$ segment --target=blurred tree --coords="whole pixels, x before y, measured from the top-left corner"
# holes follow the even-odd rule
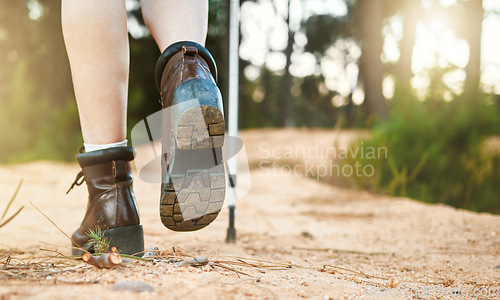
[[[319,57],[325,55],[328,48],[332,46],[337,39],[351,37],[356,33],[353,29],[351,20],[352,7],[349,5],[347,6],[348,12],[345,16],[341,17],[325,14],[311,16],[303,21],[302,25],[304,29],[307,39],[307,43],[305,46],[304,50],[313,53]]]
[[[360,73],[360,77],[365,93],[365,103],[368,115],[384,119],[388,116],[387,108],[382,91],[382,81],[385,68],[381,60],[383,41],[382,30],[384,18],[384,0],[358,0],[355,5],[355,10],[357,26],[361,45],[362,53],[359,65]]]
[[[477,104],[480,97],[480,82],[481,74],[480,70],[481,64],[481,46],[482,26],[484,14],[483,5],[483,0],[472,0],[462,3],[465,7],[465,11],[464,17],[467,17],[467,28],[463,32],[464,35],[469,45],[469,60],[466,68],[466,77],[464,87],[464,98],[473,103],[474,109],[477,109]]]
[[[287,30],[282,33],[287,36],[285,47],[278,49],[272,45],[271,31],[276,30],[277,26],[270,26],[262,39],[267,41],[267,55],[271,54],[282,53],[285,62],[282,70],[272,71],[267,68],[267,63],[261,66],[254,66],[247,62],[242,62],[243,70],[250,67],[259,69],[259,76],[251,81],[261,84],[251,85],[248,80],[244,82],[245,89],[254,87],[242,95],[243,107],[259,106],[260,116],[268,115],[269,119],[265,122],[245,122],[245,126],[251,126],[248,124],[268,124],[268,126],[289,126],[293,125],[310,126],[332,126],[337,119],[336,109],[332,103],[332,98],[336,93],[328,89],[325,85],[325,77],[318,72],[308,75],[304,78],[293,76],[290,70],[294,65],[293,58],[305,54],[312,54],[316,63],[316,70],[322,70],[321,61],[326,56],[328,51],[338,39],[352,37],[351,27],[349,23],[351,3],[346,2],[347,13],[343,15],[304,13],[307,9],[305,3],[296,1],[302,6],[291,6],[291,1],[282,2],[274,1],[258,1],[256,5],[251,6],[271,7],[274,20],[265,20],[272,24],[277,23],[284,24]],[[349,56],[348,49],[341,49],[342,56]],[[248,121],[262,118],[256,118],[244,116],[243,119]],[[291,13],[294,8],[303,12]],[[259,26],[258,16],[253,21]],[[278,84],[270,84],[276,80],[280,80]],[[295,16],[293,20],[289,19],[291,15]],[[247,36],[243,35],[243,42]],[[275,86],[281,87],[278,91]],[[330,2],[324,0],[325,4]],[[296,42],[303,40],[307,42]]]
[[[416,37],[416,30],[418,21],[418,17],[421,13],[422,9],[420,0],[403,0],[401,6],[401,14],[403,18],[403,34],[400,46],[400,56],[396,72],[396,76],[397,80],[395,93],[400,97],[398,100],[403,102],[403,107],[406,107],[411,97],[411,84],[410,82],[413,76],[412,67],[413,50]],[[407,109],[403,108],[403,113],[405,113]]]
[[[283,78],[282,79],[282,88],[283,96],[281,97],[281,101],[282,113],[280,119],[280,126],[293,127],[294,123],[293,116],[293,98],[291,93],[292,83],[292,76],[290,72],[291,61],[291,57],[293,53],[294,38],[295,34],[292,30],[290,25],[291,5],[291,0],[288,0],[287,9],[286,23],[287,27],[287,45],[284,52],[286,59]]]
[[[345,102],[345,106],[335,107],[332,103],[333,97],[339,95],[338,91],[332,91],[325,86],[325,78],[322,74],[308,76],[303,79],[301,85],[301,95],[307,97],[302,102],[298,101],[297,106],[300,113],[296,115],[297,124],[303,126],[332,126],[339,120],[343,122],[342,126],[352,127],[356,125],[358,116],[357,111],[359,107],[352,102],[352,90]],[[323,58],[327,55],[327,51],[335,45],[336,41],[350,39],[357,33],[354,29],[352,15],[352,6],[350,2],[346,1],[347,14],[344,16],[339,17],[327,14],[313,15],[302,22],[303,29],[307,38],[307,43],[303,50],[314,54],[320,65]],[[344,57],[343,61],[345,69],[351,63],[359,63],[356,58],[354,61],[348,58],[352,49],[347,48],[340,50]],[[318,109],[310,108],[311,102]]]

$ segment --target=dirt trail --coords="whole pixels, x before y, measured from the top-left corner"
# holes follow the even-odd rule
[[[313,145],[317,142],[332,143],[336,133],[324,130],[259,130],[243,132],[242,136],[250,159],[252,185],[250,193],[238,203],[237,216],[238,242],[233,245],[224,243],[228,219],[226,209],[213,224],[197,232],[175,233],[164,228],[158,218],[159,185],[136,180],[135,189],[145,233],[146,246],[157,246],[163,250],[179,247],[190,251],[196,256],[214,257],[218,249],[220,258],[232,256],[290,264],[292,268],[263,268],[233,267],[249,276],[218,268],[202,267],[171,268],[163,263],[131,262],[112,270],[100,270],[79,262],[48,259],[52,253],[40,249],[56,250],[69,255],[69,241],[28,203],[33,203],[69,234],[79,225],[86,205],[85,187],[75,188],[69,195],[65,193],[79,169],[76,164],[41,162],[0,167],[1,212],[22,177],[24,182],[12,210],[22,205],[27,205],[19,216],[0,231],[0,253],[11,252],[10,266],[20,265],[27,270],[16,278],[0,264],[0,299],[185,299],[300,298],[329,299],[359,298],[366,299],[389,299],[418,294],[422,299],[466,299],[475,293],[483,298],[500,298],[500,263],[500,216],[456,209],[442,205],[431,205],[404,198],[392,198],[337,188],[299,175],[274,174],[257,166],[269,149],[282,149],[286,146]],[[154,290],[141,292],[114,290],[124,281],[138,281],[148,284]],[[350,131],[336,136],[339,143],[347,143],[355,134]],[[260,146],[264,142],[268,143],[268,148]],[[44,271],[35,273],[42,266]]]

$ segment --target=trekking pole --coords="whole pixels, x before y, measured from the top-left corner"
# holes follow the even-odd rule
[[[228,136],[232,138],[228,141],[235,140],[238,136],[238,113],[239,91],[239,20],[240,0],[229,0],[229,51],[228,94],[229,98],[228,119]],[[236,243],[235,217],[236,201],[237,200],[236,189],[237,159],[237,143],[233,142],[227,146],[229,146],[228,152],[230,156],[227,161],[227,165],[229,181],[229,202],[228,206],[229,212],[229,225],[227,230],[226,243]]]

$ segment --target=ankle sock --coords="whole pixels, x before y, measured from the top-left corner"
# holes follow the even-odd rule
[[[117,147],[127,147],[128,142],[126,138],[125,140],[120,142],[108,144],[90,144],[84,143],[85,152],[89,152],[93,151],[100,150]]]

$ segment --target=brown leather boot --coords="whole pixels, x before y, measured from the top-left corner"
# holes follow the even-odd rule
[[[200,229],[208,225],[216,218],[222,207],[225,195],[225,174],[222,158],[222,148],[224,141],[224,122],[222,98],[214,78],[217,78],[215,61],[207,49],[197,43],[184,41],[172,44],[161,54],[156,67],[156,83],[160,92],[163,111],[162,160],[162,187],[160,205],[161,222],[169,229],[177,231],[192,231]]]
[[[73,247],[81,247],[90,252],[94,252],[93,245],[87,243],[90,239],[86,232],[94,230],[98,227],[110,241],[110,247],[116,247],[121,254],[135,254],[144,251],[143,230],[140,223],[138,210],[132,187],[133,180],[131,172],[130,161],[134,160],[135,152],[133,147],[118,147],[113,148],[77,154],[77,159],[82,169],[75,180],[68,192],[76,185],[81,185],[85,180],[89,194],[87,210],[80,227],[72,234]],[[83,251],[73,248],[73,255],[81,255]]]

